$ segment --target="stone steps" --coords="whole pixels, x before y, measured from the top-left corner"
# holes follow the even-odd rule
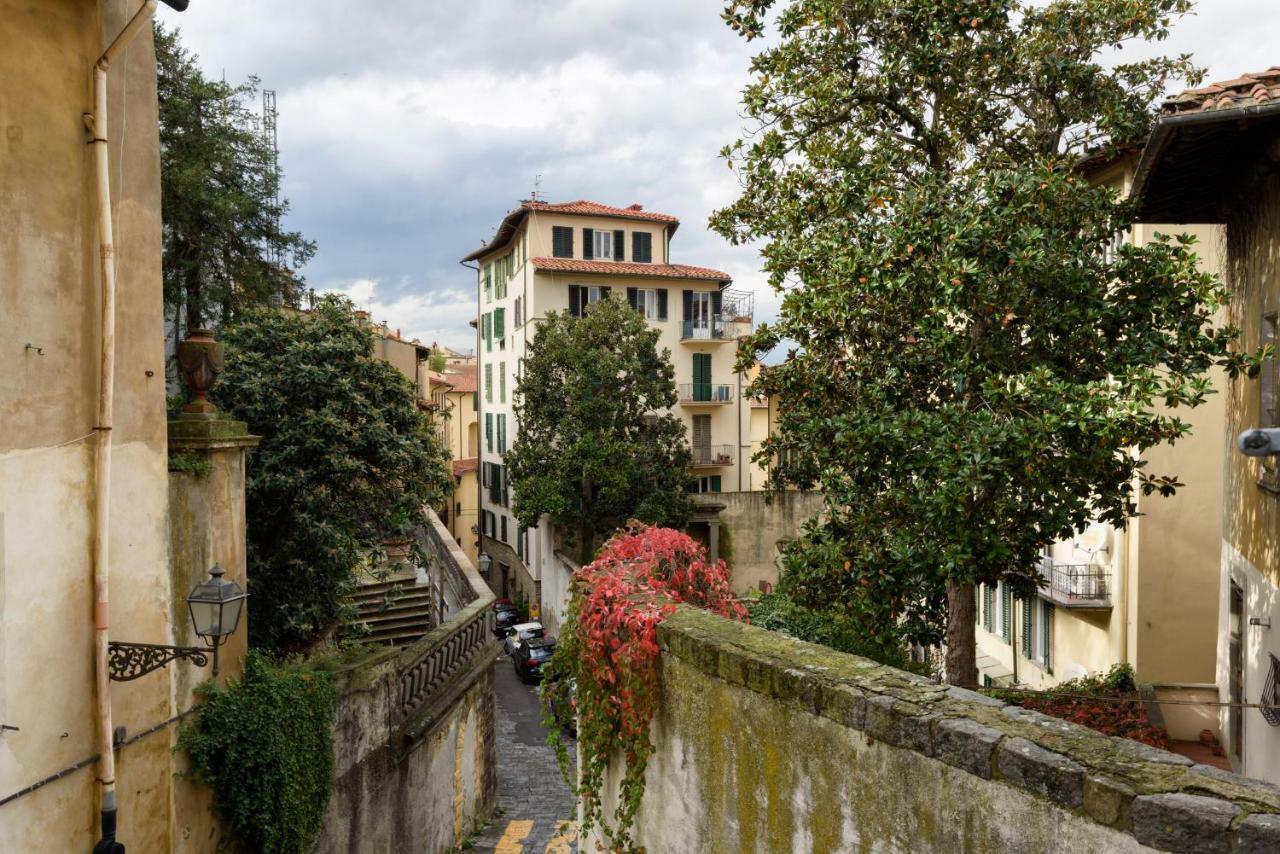
[[[368,642],[397,646],[411,644],[435,626],[435,609],[432,589],[426,582],[419,583],[413,573],[400,573],[390,578],[359,585],[348,599],[357,609],[357,615],[347,622],[350,628],[362,626],[362,630],[348,633]]]

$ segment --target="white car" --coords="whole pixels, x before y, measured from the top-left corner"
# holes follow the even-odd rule
[[[544,629],[541,623],[534,621],[514,625],[507,629],[507,633],[503,640],[503,650],[505,654],[511,655],[522,641],[534,638],[544,637]]]

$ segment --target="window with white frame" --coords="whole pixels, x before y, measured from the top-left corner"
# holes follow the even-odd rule
[[[594,259],[612,259],[613,253],[612,240],[613,236],[611,231],[596,229],[593,233],[593,247]]]
[[[642,288],[637,290],[636,295],[636,308],[647,320],[660,320],[659,307],[658,289],[646,289]]]
[[[1023,656],[1040,665],[1047,673],[1052,671],[1052,640],[1054,607],[1052,603],[1038,596],[1022,603],[1023,612],[1022,627]]]

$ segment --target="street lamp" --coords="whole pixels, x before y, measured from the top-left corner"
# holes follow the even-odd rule
[[[112,641],[108,644],[110,678],[115,681],[130,681],[178,659],[186,659],[201,667],[208,665],[207,648],[213,651],[213,676],[218,676],[218,649],[237,628],[247,594],[233,581],[224,579],[224,569],[216,563],[210,571],[210,579],[197,584],[186,599],[196,634],[204,641],[206,647],[163,645]]]
[[[478,568],[481,575],[487,577],[492,561],[491,557],[485,553],[480,553],[478,557]]]

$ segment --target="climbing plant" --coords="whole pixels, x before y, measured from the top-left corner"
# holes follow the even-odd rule
[[[260,654],[250,651],[243,675],[223,689],[210,681],[196,689],[201,701],[197,714],[180,729],[179,744],[191,757],[192,777],[213,789],[215,809],[231,830],[243,850],[274,854],[301,854],[310,850],[321,828],[331,789],[333,764],[332,723],[338,697],[328,674],[317,671],[274,667]]]
[[[550,741],[556,751],[566,780],[578,796],[582,812],[582,835],[598,825],[612,851],[634,851],[630,833],[644,790],[644,771],[653,749],[649,732],[658,701],[659,681],[657,627],[682,601],[735,620],[746,620],[746,610],[733,600],[724,561],[708,562],[704,547],[680,531],[634,523],[605,543],[596,560],[576,572],[571,587],[571,599],[559,646],[546,668],[543,696]],[[612,828],[604,815],[601,797],[604,778],[615,757],[625,762]],[[575,782],[569,756],[557,733],[567,716],[576,712],[580,771]]]

